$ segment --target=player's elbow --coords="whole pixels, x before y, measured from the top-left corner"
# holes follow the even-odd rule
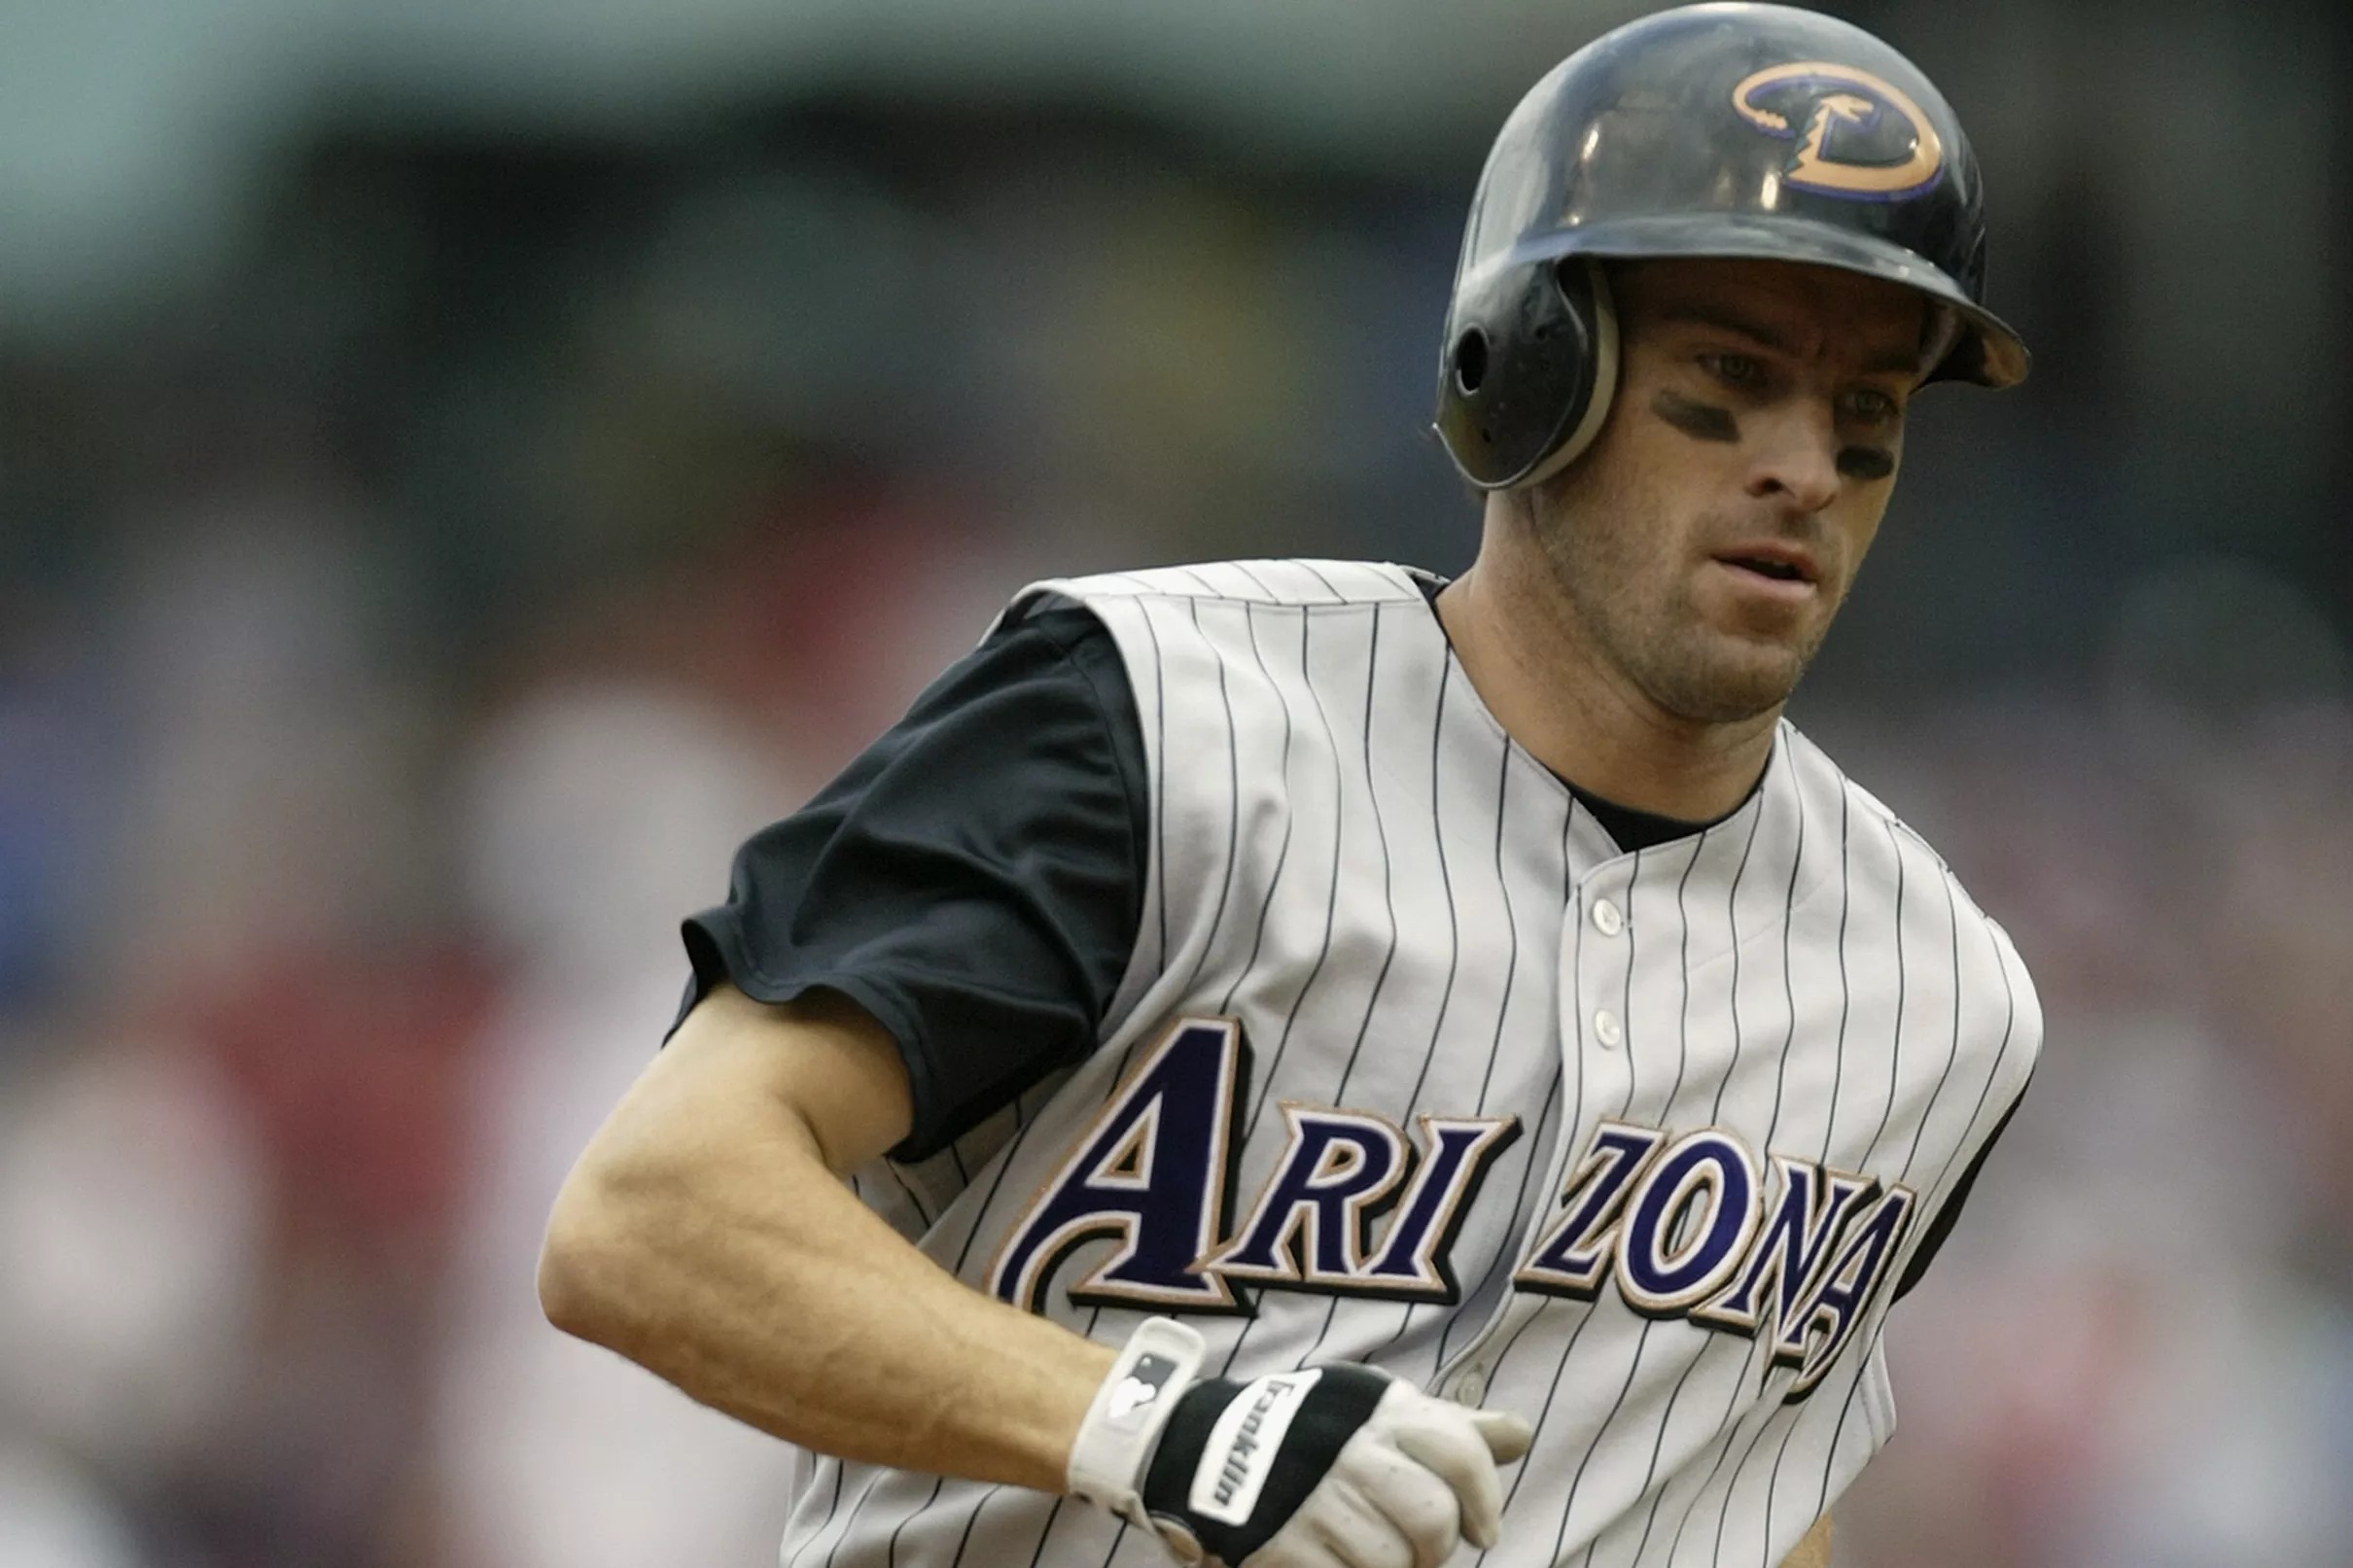
[[[537,1288],[541,1308],[550,1324],[568,1335],[625,1352],[633,1325],[642,1320],[648,1305],[638,1298],[647,1279],[657,1277],[649,1255],[653,1224],[624,1179],[602,1167],[593,1150],[575,1168],[559,1192],[548,1220],[538,1262]]]
[[[568,1335],[593,1341],[600,1339],[597,1330],[606,1313],[607,1283],[615,1270],[615,1238],[594,1211],[593,1200],[578,1191],[581,1181],[577,1171],[560,1191],[544,1236],[538,1263],[537,1287],[541,1308],[550,1324]]]

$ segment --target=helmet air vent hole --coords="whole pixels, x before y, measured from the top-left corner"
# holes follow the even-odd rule
[[[1457,339],[1453,355],[1455,378],[1459,391],[1466,395],[1477,393],[1484,381],[1488,366],[1488,345],[1484,334],[1477,327],[1465,330]]]

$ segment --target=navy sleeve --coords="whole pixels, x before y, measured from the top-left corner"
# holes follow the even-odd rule
[[[1949,1237],[1985,1163],[2022,1102],[2024,1092],[2022,1088],[1958,1182],[1934,1219],[1894,1292],[1894,1300],[1900,1300],[1915,1288]]]
[[[876,1018],[896,1042],[912,1082],[914,1127],[894,1157],[914,1160],[935,1153],[1049,1072],[1090,1052],[1130,958],[1141,920],[1148,801],[1141,728],[1124,668],[1108,631],[1088,611],[1065,604],[1005,625],[932,684],[906,714],[798,813],[756,833],[736,854],[726,903],[688,918],[683,931],[693,972],[681,1017],[723,978],[758,1001],[783,1002],[819,987],[845,993]]]

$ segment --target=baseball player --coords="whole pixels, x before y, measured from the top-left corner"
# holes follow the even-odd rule
[[[740,851],[727,902],[685,923],[693,981],[674,1035],[582,1157],[553,1212],[540,1282],[548,1316],[805,1451],[787,1568],[1141,1568],[1175,1557],[1255,1568],[1429,1568],[1468,1546],[1496,1567],[1826,1563],[1829,1508],[1894,1427],[1881,1329],[1943,1237],[2036,1061],[2041,1014],[2017,952],[1925,844],[1780,716],[1887,507],[1912,396],[1938,378],[2007,387],[2026,372],[2020,339],[1984,307],[1980,175],[1954,114],[1919,70],[1862,30],[1795,9],[1727,3],[1667,11],[1609,33],[1546,75],[1502,126],[1474,198],[1443,343],[1436,428],[1486,506],[1477,562],[1453,582],[1391,565],[1238,561],[1037,583],[839,780]]]

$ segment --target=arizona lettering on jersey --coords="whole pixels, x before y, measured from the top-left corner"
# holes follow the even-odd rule
[[[1624,1568],[1778,1562],[1893,1430],[1881,1332],[1897,1278],[2025,1082],[2042,1040],[2038,1004],[2016,952],[1927,847],[1785,722],[1760,787],[1731,818],[1685,839],[1624,854],[1556,778],[1510,742],[1466,680],[1418,582],[1398,567],[1255,561],[1043,583],[1014,604],[1080,603],[1108,626],[1128,666],[1151,769],[1151,839],[1141,933],[1097,1051],[924,1165],[860,1172],[865,1198],[966,1282],[1109,1343],[1152,1312],[1180,1314],[1209,1338],[1208,1373],[1243,1378],[1357,1360],[1448,1397],[1521,1411],[1537,1429],[1529,1456],[1510,1471],[1497,1568],[1590,1562]],[[999,1562],[1159,1568],[1163,1549],[1108,1517],[1038,1493],[826,1460],[813,1460],[782,1555],[802,1568]]]
[[[1078,1142],[1077,1151],[1011,1230],[990,1272],[989,1288],[1010,1304],[1036,1311],[1057,1261],[1090,1236],[1115,1237],[1116,1250],[1065,1293],[1074,1302],[1247,1310],[1236,1283],[1454,1304],[1459,1297],[1447,1254],[1465,1200],[1517,1129],[1517,1117],[1418,1117],[1424,1135],[1420,1157],[1402,1130],[1381,1116],[1333,1107],[1281,1106],[1290,1135],[1233,1236],[1206,1247],[1232,1173],[1222,1159],[1240,1105],[1240,1032],[1231,1020],[1176,1020]],[[1844,1346],[1883,1279],[1916,1203],[1915,1192],[1779,1155],[1764,1170],[1736,1134],[1711,1128],[1672,1139],[1667,1131],[1602,1121],[1560,1199],[1561,1216],[1511,1279],[1515,1287],[1591,1300],[1608,1279],[1633,1310],[1750,1336],[1769,1328],[1774,1363],[1798,1369],[1783,1397],[1805,1398]],[[1764,1193],[1768,1176],[1779,1178],[1769,1227]],[[1374,1217],[1395,1209],[1376,1245]]]

